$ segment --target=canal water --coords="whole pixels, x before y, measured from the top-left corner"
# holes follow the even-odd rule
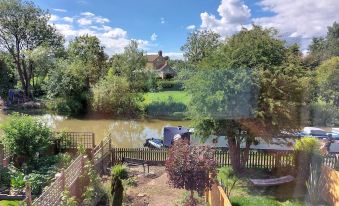
[[[63,131],[86,132],[93,132],[95,135],[96,143],[98,143],[109,134],[112,137],[113,145],[117,147],[142,147],[144,142],[146,138],[162,138],[162,128],[165,126],[190,126],[190,121],[175,121],[152,119],[122,120],[110,119],[92,115],[79,118],[72,118],[56,115],[46,114],[41,115],[34,115],[43,120],[55,131]],[[8,117],[6,114],[0,111],[0,125]],[[0,130],[0,135],[2,132]]]

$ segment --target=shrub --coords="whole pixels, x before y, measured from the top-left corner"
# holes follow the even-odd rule
[[[111,174],[114,176],[116,176],[120,178],[121,179],[127,179],[128,177],[128,169],[126,165],[122,164],[118,164],[118,165],[113,166],[111,170]]]
[[[9,116],[9,117],[1,127],[3,129],[4,133],[2,142],[12,155],[14,155],[23,160],[23,162],[19,162],[19,167],[25,161],[29,167],[33,166],[37,159],[36,156],[45,152],[51,142],[52,131],[45,123],[37,119],[27,115],[22,115],[15,113]]]
[[[18,189],[23,189],[25,185],[24,175],[25,177],[24,173],[23,173],[19,171],[15,172],[15,173],[10,176],[12,176],[10,181],[11,183],[11,188]]]
[[[138,104],[141,101],[142,97],[140,94],[134,93],[130,90],[130,85],[125,78],[116,76],[108,76],[101,80],[94,86],[93,91],[92,105],[94,110],[96,111],[118,115],[135,115],[139,111]]]
[[[61,199],[60,206],[77,206],[77,203],[74,196],[71,196],[69,191],[65,190],[62,194]]]
[[[165,89],[166,90],[170,89],[173,90],[183,90],[183,82],[178,80],[158,80],[157,82],[157,86],[159,90]]]
[[[190,198],[187,203],[195,203],[194,198],[194,191],[197,191],[199,195],[202,195],[206,188],[210,188],[214,182],[214,179],[216,175],[216,164],[214,160],[214,152],[210,147],[206,146],[190,146],[188,142],[181,140],[174,142],[174,144],[169,150],[168,154],[168,158],[165,164],[169,179],[169,183],[176,188],[182,188],[190,191]]]
[[[235,173],[231,167],[223,167],[218,170],[218,172],[217,177],[220,183],[226,187],[226,191],[225,191],[227,196],[230,197],[231,195],[232,190],[236,185],[239,180]]]
[[[62,98],[64,97],[60,97],[52,100],[49,100],[46,105],[47,109],[57,114],[69,116],[67,115],[74,115],[79,114],[83,111],[84,111],[85,104],[84,102],[86,101],[79,101],[84,98],[78,97],[68,97]]]
[[[8,187],[9,185],[10,187],[11,179],[10,170],[8,168],[0,167],[0,185]]]
[[[294,150],[297,151],[301,151],[309,153],[319,153],[320,145],[320,144],[319,140],[313,137],[304,137],[295,141]]]

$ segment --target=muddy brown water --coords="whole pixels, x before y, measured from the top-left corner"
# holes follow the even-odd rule
[[[95,134],[96,144],[100,142],[104,138],[108,135],[112,136],[113,145],[117,147],[142,147],[144,142],[146,138],[162,138],[162,130],[164,126],[190,126],[190,121],[176,121],[152,119],[120,120],[98,117],[100,116],[93,115],[80,118],[72,118],[63,116],[47,114],[42,115],[33,115],[39,118],[44,120],[55,131],[59,131],[66,130],[64,131],[85,132],[92,132]],[[4,122],[8,115],[0,111],[0,124]],[[0,137],[2,132],[0,129]]]

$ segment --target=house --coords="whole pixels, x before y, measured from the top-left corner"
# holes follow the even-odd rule
[[[160,78],[164,79],[168,79],[173,78],[176,74],[176,73],[168,64],[169,57],[167,56],[164,57],[162,54],[162,51],[160,50],[157,55],[147,55],[147,61],[146,68],[147,68],[154,71],[158,74]]]

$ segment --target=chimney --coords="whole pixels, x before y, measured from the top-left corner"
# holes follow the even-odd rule
[[[162,51],[160,49],[158,52],[158,56],[162,56]]]

